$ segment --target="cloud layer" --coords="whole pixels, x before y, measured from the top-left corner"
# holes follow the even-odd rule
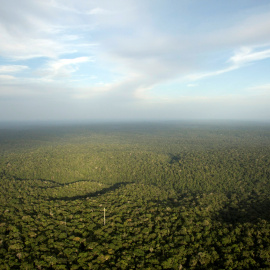
[[[18,0],[11,0],[0,7],[0,32],[1,36],[0,51],[0,120],[33,119],[87,119],[124,118],[130,119],[159,118],[167,119],[188,118],[224,118],[269,119],[269,112],[265,105],[270,99],[270,95],[267,87],[262,91],[250,91],[270,84],[266,70],[270,63],[270,4],[266,1],[255,2],[250,0],[246,1],[219,3],[213,0],[208,0],[204,3],[181,1],[173,1],[169,4],[159,0],[154,2],[125,0],[109,1],[73,1],[54,0],[50,1]]]

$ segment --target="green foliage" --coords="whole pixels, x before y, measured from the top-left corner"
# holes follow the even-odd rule
[[[265,269],[270,268],[270,165],[270,126],[256,125],[245,126],[177,124],[163,124],[103,126],[52,127],[17,131],[3,129],[0,135],[0,269]],[[106,225],[102,218],[106,208]]]

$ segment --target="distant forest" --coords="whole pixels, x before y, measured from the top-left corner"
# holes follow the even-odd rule
[[[0,129],[0,269],[109,269],[243,269],[270,269],[270,124],[241,122],[227,123],[166,122],[162,123],[121,123],[62,125],[4,126]]]

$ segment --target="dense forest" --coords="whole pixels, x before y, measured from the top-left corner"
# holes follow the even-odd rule
[[[0,134],[0,269],[178,269],[270,269],[270,124],[256,123],[226,123],[169,122],[165,123],[123,123],[46,126],[1,126]]]

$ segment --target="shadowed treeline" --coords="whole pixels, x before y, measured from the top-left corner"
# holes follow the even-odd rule
[[[102,189],[95,192],[91,192],[83,195],[67,197],[56,197],[58,198],[53,197],[49,197],[48,200],[59,200],[68,201],[72,201],[80,199],[91,198],[103,195],[109,192],[112,192],[126,185],[131,184],[131,182],[119,182],[121,183],[117,183],[107,188]]]
[[[241,200],[236,204],[230,201],[229,201],[227,205],[220,210],[217,214],[216,218],[222,222],[235,225],[238,223],[244,223],[248,222],[250,223],[254,223],[258,222],[258,219],[263,219],[269,222],[270,220],[270,199],[265,196],[254,196],[249,198]]]

